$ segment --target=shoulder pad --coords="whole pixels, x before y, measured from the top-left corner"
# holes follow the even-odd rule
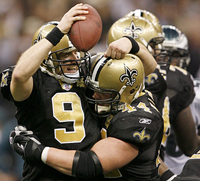
[[[10,91],[10,85],[12,74],[14,67],[15,66],[12,66],[2,72],[0,75],[0,80],[1,80],[0,84],[1,88],[1,92],[4,98],[7,98],[5,99],[10,100],[11,97],[9,96],[11,96]]]
[[[13,70],[14,70],[14,66],[10,67],[9,67],[3,71],[0,75],[1,85],[0,83],[1,87],[4,87],[10,85],[11,78]]]

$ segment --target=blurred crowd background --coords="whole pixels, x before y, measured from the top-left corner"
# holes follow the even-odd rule
[[[32,36],[39,27],[46,22],[54,20],[60,20],[63,15],[74,5],[81,2],[91,5],[96,8],[102,18],[103,26],[103,30],[101,38],[99,42],[89,53],[101,52],[106,50],[106,39],[108,31],[112,24],[117,20],[131,11],[137,9],[144,9],[150,11],[158,17],[162,25],[169,24],[178,27],[188,37],[189,43],[189,48],[191,56],[191,61],[187,70],[194,76],[192,77],[200,78],[200,73],[199,69],[200,65],[200,0],[81,0],[83,1],[75,0],[1,0],[0,3],[0,72],[7,68],[8,66],[16,64],[19,57],[31,44]],[[22,171],[22,163],[21,158],[10,150],[8,139],[10,130],[12,130],[17,123],[14,117],[15,111],[14,106],[9,102],[3,99],[0,93],[0,180],[5,181],[16,181],[20,180]]]

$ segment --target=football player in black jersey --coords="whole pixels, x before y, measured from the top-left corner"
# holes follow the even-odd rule
[[[192,82],[190,74],[182,68],[166,63],[166,61],[170,62],[171,58],[171,51],[167,50],[166,49],[162,50],[163,46],[162,43],[158,46],[153,46],[152,42],[144,41],[147,37],[139,31],[134,31],[137,38],[139,35],[141,42],[147,42],[148,49],[153,52],[153,54],[157,60],[159,69],[167,83],[167,94],[170,100],[170,123],[174,129],[174,133],[176,137],[178,145],[181,149],[186,155],[191,156],[194,151],[200,144],[200,137],[196,134],[195,127],[192,115],[189,106],[193,100],[195,95],[194,90],[193,82]],[[151,13],[143,10],[139,10],[139,14],[137,11],[137,16],[144,18],[153,24],[158,34],[164,36],[161,26],[157,17]],[[151,34],[153,34],[158,39],[153,42],[158,42],[159,40],[155,34],[155,30],[154,32],[152,28]],[[137,30],[137,25],[134,29]],[[144,27],[148,29],[148,26]],[[159,62],[160,59],[163,62]],[[133,12],[128,16],[132,15]]]
[[[185,43],[182,34],[178,32],[173,31],[173,36],[168,38],[168,40],[163,42],[165,46],[163,50],[162,47],[163,46],[153,47],[151,42],[146,41],[147,37],[139,31],[137,26],[131,25],[135,28],[136,38],[141,37],[140,41],[147,42],[147,45],[151,45],[149,50],[153,52],[153,54],[157,60],[159,69],[167,83],[167,94],[169,98],[170,102],[170,122],[172,126],[172,131],[174,136],[176,137],[177,143],[182,151],[187,155],[190,156],[194,151],[200,144],[200,137],[196,133],[195,125],[193,119],[190,109],[190,105],[192,102],[195,96],[193,83],[190,74],[186,70],[182,69],[187,65],[188,61],[188,57],[184,57],[189,53],[184,50],[179,48],[174,44],[176,50],[172,49],[167,44],[169,41],[169,39],[173,41],[176,39],[184,44]],[[139,18],[144,18],[153,24],[158,33],[162,31],[159,25],[158,27],[159,21],[152,13],[144,10],[137,10],[139,11],[134,11],[128,14],[129,19],[131,15],[141,17]],[[174,56],[177,56],[177,53],[180,54],[181,58],[180,57],[174,66]],[[177,148],[176,146],[171,144],[171,149],[169,146],[170,152],[171,152]],[[165,52],[167,57],[159,53],[161,52]],[[144,29],[148,30],[148,26],[145,27],[142,32],[145,32]],[[170,137],[169,137],[167,141],[172,143]],[[177,67],[177,65],[182,67],[183,68]],[[135,22],[133,20],[133,25]],[[168,32],[163,32],[165,34]],[[163,28],[164,31],[166,30]]]
[[[42,160],[43,162],[64,173],[85,179],[94,177],[105,173],[105,177],[113,175],[117,177],[121,180],[148,181],[159,181],[158,168],[156,161],[163,134],[163,120],[161,115],[155,106],[151,93],[144,90],[144,68],[140,59],[136,56],[132,54],[127,54],[124,59],[119,60],[105,57],[103,53],[97,56],[91,70],[91,76],[87,77],[86,82],[87,87],[85,92],[85,96],[93,113],[102,120],[103,130],[108,133],[106,137],[95,144],[89,152],[77,151],[69,151],[53,148],[52,146],[46,147],[32,140],[32,136],[22,132],[20,134],[15,131],[11,133],[11,139],[16,151],[24,156],[28,160]],[[109,172],[114,170],[111,174]]]
[[[161,160],[161,165],[162,170],[160,169],[161,176],[160,180],[163,181],[199,181],[200,179],[200,174],[199,170],[200,164],[200,147],[198,147],[195,151],[193,155],[188,159],[184,165],[182,170],[181,170],[180,174],[177,175],[172,172],[171,171]]]
[[[168,116],[170,115],[170,119],[164,116],[165,123],[168,123],[164,127],[164,134],[162,143],[165,148],[166,146],[166,136],[169,136],[169,126],[170,128],[169,120],[173,127],[175,127],[174,132],[177,138],[178,144],[185,154],[191,155],[195,149],[199,144],[199,138],[195,131],[195,127],[189,106],[192,101],[194,97],[194,91],[192,81],[189,73],[182,69],[178,67],[172,65],[159,63],[157,67],[159,71],[163,77],[165,83],[161,84],[158,74],[156,76],[156,71],[148,76],[145,83],[147,89],[157,94],[162,91],[161,87],[165,87],[162,85],[167,85],[167,91],[166,93],[170,100],[170,104],[167,104],[167,106],[163,106],[163,113],[170,108]],[[167,50],[162,50],[162,44],[164,39],[164,35],[161,26],[157,17],[151,13],[147,11],[138,9],[139,10],[132,11],[122,18],[117,21],[110,30],[110,35],[111,39],[107,41],[112,41],[112,39],[116,39],[122,36],[128,35],[134,37],[136,41],[143,43],[157,60],[165,62],[171,60],[171,52]],[[180,62],[184,67],[186,62]],[[177,149],[174,146],[173,149]],[[164,158],[162,154],[162,158]],[[156,86],[161,85],[163,86]]]
[[[62,149],[70,150],[75,149],[88,151],[100,138],[100,126],[95,117],[91,113],[83,96],[84,86],[83,80],[89,71],[90,59],[89,53],[85,53],[81,59],[76,49],[69,40],[67,34],[73,22],[85,19],[84,14],[88,14],[87,8],[82,4],[78,4],[70,9],[63,17],[60,22],[49,22],[38,29],[33,38],[33,46],[23,53],[16,65],[4,71],[1,75],[1,92],[6,99],[13,101],[17,108],[16,117],[19,125],[24,125],[28,129],[32,130],[44,145],[46,145]],[[31,163],[25,160],[23,175],[23,180],[74,180],[74,178],[65,175],[42,163]],[[123,38],[109,47],[105,55],[120,58],[131,50],[132,44],[128,38]],[[148,71],[156,65],[155,61],[152,56],[153,64],[149,63],[151,67]],[[124,41],[126,46],[122,46]]]
[[[66,34],[70,28],[73,21],[80,20],[84,20],[84,14],[88,13],[86,8],[80,4],[72,8],[69,12],[64,15],[60,22],[49,22],[42,26],[35,34],[32,42],[33,46],[23,53],[17,63],[17,65],[6,70],[1,75],[1,92],[6,99],[13,101],[17,108],[16,117],[19,125],[23,125],[32,130],[40,139],[42,143],[63,149],[68,149],[90,150],[94,143],[100,139],[100,127],[88,108],[85,100],[83,96],[84,87],[80,80],[86,76],[89,68],[90,55],[86,53],[85,57],[79,59],[79,54],[76,49],[71,43]],[[29,163],[25,159],[23,173],[23,180],[71,180],[75,179],[61,173],[42,163]],[[76,17],[80,13],[82,15]]]
[[[123,17],[118,20],[113,24],[109,30],[108,35],[107,43],[109,44],[114,41],[124,36],[128,36],[132,37],[139,43],[143,44],[153,56],[155,47],[160,47],[162,42],[164,41],[161,25],[157,23],[155,27],[150,21],[145,18],[151,18],[153,22],[157,22],[156,17],[151,14],[141,10],[132,11]],[[156,106],[162,115],[164,122],[164,128],[163,133],[162,146],[165,147],[167,136],[169,136],[170,131],[169,112],[169,99],[167,95],[167,84],[158,66],[154,72],[149,75],[145,77],[145,88],[150,91],[153,95],[156,105]],[[163,158],[163,148],[160,154]]]
[[[165,36],[165,40],[163,43],[163,47],[164,49],[168,49],[171,53],[171,57],[170,62],[171,65],[174,65],[177,70],[169,68],[172,71],[168,71],[168,77],[170,78],[166,79],[169,81],[168,86],[170,91],[169,91],[172,98],[172,104],[174,112],[173,111],[174,115],[172,115],[172,120],[174,120],[174,118],[179,111],[180,110],[184,107],[188,107],[188,113],[190,110],[188,106],[191,102],[193,98],[193,82],[191,78],[191,75],[186,71],[188,65],[190,61],[190,57],[188,44],[188,40],[185,34],[180,31],[177,27],[170,25],[164,25],[162,26]],[[177,144],[175,136],[173,127],[172,126],[172,131],[167,141],[165,156],[165,164],[176,174],[180,174],[181,171],[185,163],[190,157],[184,155]],[[175,79],[173,78],[176,83],[174,87],[173,83],[169,80],[178,75],[179,75],[179,79]],[[178,97],[175,92],[177,92],[179,91],[183,92],[182,94],[182,98],[175,98]],[[184,94],[187,98],[186,101],[183,97]],[[177,101],[178,100],[179,104],[173,102]],[[181,80],[181,83],[177,82]],[[177,74],[179,73],[177,72],[183,72],[181,73]],[[173,93],[173,90],[177,90],[175,91]],[[195,132],[197,132],[196,129]]]
[[[178,144],[180,148],[186,155],[191,156],[196,148],[200,145],[200,137],[196,134],[196,130],[193,118],[190,109],[190,105],[193,100],[195,95],[194,88],[191,76],[188,72],[181,68],[174,65],[170,65],[170,61],[172,60],[172,52],[167,49],[163,49],[163,44],[157,47],[153,47],[154,53],[155,58],[158,57],[157,62],[161,72],[167,84],[167,94],[169,98],[170,102],[170,123],[172,127]],[[151,22],[156,28],[157,32],[162,32],[162,27],[158,29],[159,20],[154,18],[153,19],[147,16],[143,18],[145,18]],[[167,57],[163,58],[158,56],[160,52],[165,52]],[[184,67],[186,63],[182,63]],[[147,37],[143,36],[144,40]]]

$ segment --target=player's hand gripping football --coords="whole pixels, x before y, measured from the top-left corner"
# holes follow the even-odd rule
[[[9,140],[10,142],[11,147],[20,155],[25,159],[28,161],[40,161],[42,152],[45,147],[40,142],[38,138],[34,135],[32,131],[28,131],[24,126],[16,126],[14,130],[10,132]]]
[[[66,13],[64,15],[60,21],[57,27],[60,29],[62,33],[67,34],[69,31],[72,25],[75,21],[79,21],[84,20],[87,18],[83,15],[85,15],[89,13],[87,10],[88,10],[88,7],[84,6],[83,3],[80,3],[78,4],[73,7]]]

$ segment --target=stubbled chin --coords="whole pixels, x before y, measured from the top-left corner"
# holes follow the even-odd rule
[[[67,70],[66,73],[76,73],[76,70]]]

